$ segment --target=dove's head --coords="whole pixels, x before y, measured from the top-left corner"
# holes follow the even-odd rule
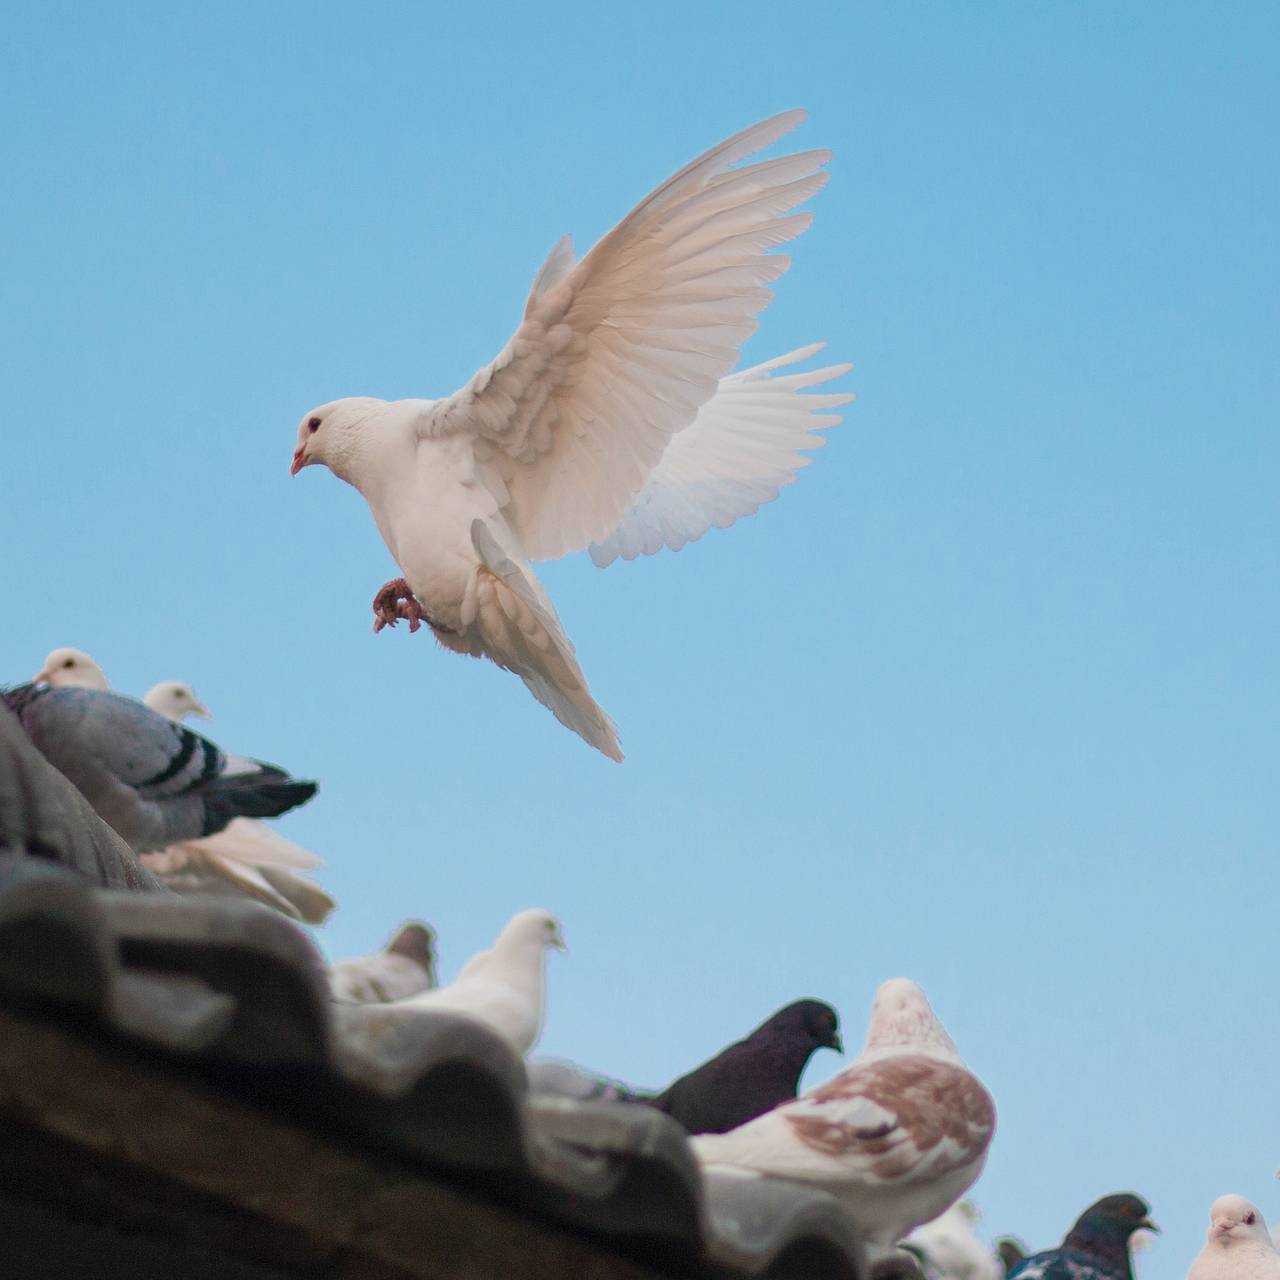
[[[543,909],[527,909],[516,914],[503,929],[494,946],[495,951],[536,950],[540,952],[548,948],[566,949],[559,923],[555,917]]]
[[[1208,1242],[1225,1247],[1247,1240],[1271,1245],[1271,1236],[1262,1215],[1253,1204],[1242,1196],[1235,1194],[1227,1194],[1214,1201],[1210,1209],[1210,1224],[1207,1235]]]
[[[347,471],[361,424],[376,410],[385,405],[385,401],[370,397],[350,397],[327,403],[310,410],[300,421],[290,472],[294,476],[304,467],[314,464],[326,465],[343,479],[351,479]]]
[[[109,683],[101,667],[86,653],[76,648],[64,647],[53,650],[46,658],[42,668],[32,679],[32,683],[47,683],[54,687],[76,687],[103,690],[109,689]]]
[[[863,1053],[890,1050],[914,1049],[957,1059],[958,1054],[954,1044],[932,1010],[922,989],[911,980],[899,978],[887,981],[880,986],[875,997]]]
[[[181,681],[170,680],[157,683],[144,696],[143,701],[150,709],[174,721],[180,721],[190,714],[203,719],[210,719],[210,713],[198,698],[190,685]]]

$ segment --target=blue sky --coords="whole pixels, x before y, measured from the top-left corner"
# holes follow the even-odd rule
[[[1240,1190],[1277,1219],[1275,967],[1277,525],[1277,11],[1271,5],[1092,4],[812,4],[783,18],[775,4],[600,6],[40,5],[10,12],[0,60],[4,349],[10,354],[0,515],[8,621],[0,633],[0,674],[22,679],[59,643],[88,648],[125,691],[185,676],[214,710],[213,736],[322,780],[321,796],[282,828],[321,853],[341,909],[319,940],[334,955],[371,949],[407,914],[435,922],[450,973],[521,905],[560,913],[572,951],[552,958],[546,1050],[639,1082],[664,1083],[798,995],[830,998],[857,1042],[876,983],[899,973],[918,979],[1000,1105],[1000,1128],[977,1196],[988,1227],[1047,1247],[1097,1194],[1129,1187],[1148,1196],[1167,1235],[1146,1258],[1146,1277],[1184,1275],[1215,1195]],[[370,633],[369,599],[393,568],[359,496],[320,470],[287,476],[298,416],[335,395],[442,395],[500,349],[547,248],[568,230],[583,250],[650,188],[702,149],[759,118],[801,104],[812,112],[794,145],[833,148],[832,181],[746,356],[757,360],[823,338],[859,399],[799,484],[754,519],[683,550],[600,572],[581,555],[542,568],[597,697],[619,723],[629,760],[614,767],[558,726],[508,674],[440,652],[424,634]]]

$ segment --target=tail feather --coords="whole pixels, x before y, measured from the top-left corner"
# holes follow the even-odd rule
[[[286,782],[253,780],[234,777],[207,789],[203,794],[205,821],[202,835],[208,836],[222,830],[235,817],[267,818],[279,816],[311,799],[317,789],[317,783],[293,781]]]
[[[521,677],[529,691],[565,725],[609,758],[620,763],[623,759],[615,726],[592,697],[571,645],[544,593],[501,548],[489,527],[478,519],[472,523],[472,542],[483,564],[474,580],[474,598],[469,600],[464,621],[473,620],[480,633],[487,657]]]

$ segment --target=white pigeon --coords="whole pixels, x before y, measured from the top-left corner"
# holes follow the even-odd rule
[[[1215,1199],[1210,1209],[1210,1223],[1205,1244],[1189,1269],[1188,1280],[1280,1280],[1280,1257],[1262,1214],[1254,1205],[1240,1195],[1230,1194]]]
[[[181,721],[191,714],[202,719],[211,719],[211,714],[199,699],[190,685],[179,680],[167,680],[156,683],[142,698],[144,705],[171,720]]]
[[[72,647],[59,647],[48,654],[41,669],[32,679],[32,684],[47,683],[54,687],[75,687],[109,691],[110,685],[104,671],[92,657],[83,651]]]
[[[412,996],[436,987],[434,933],[428,925],[417,921],[410,921],[401,926],[382,950],[373,954],[335,962],[329,969],[330,989],[334,1000],[363,1004],[386,1003]]]
[[[323,863],[317,855],[284,838],[258,819],[236,818],[215,834],[139,855],[141,862],[171,888],[180,893],[203,893],[233,890],[255,899],[293,918],[312,924],[321,923],[337,905],[333,898],[300,871],[314,870]],[[109,691],[111,686],[102,667],[86,652],[67,646],[52,651],[31,683]],[[187,714],[210,716],[189,685],[180,681],[161,681],[150,689],[142,701],[152,710],[178,722]]]
[[[501,931],[492,949],[476,953],[463,967],[452,984],[394,1002],[390,1007],[399,1009],[442,1010],[462,1014],[482,1023],[502,1037],[522,1058],[539,1040],[543,1023],[545,999],[545,954],[548,948],[566,949],[557,920],[544,909],[527,909],[516,914]]]
[[[975,1182],[983,1167],[995,1125],[994,1103],[981,1082],[967,1070],[920,988],[907,979],[885,982],[876,993],[866,1042],[857,1060],[827,1082],[728,1133],[692,1138],[694,1153],[706,1168],[719,1167],[818,1186],[843,1202],[869,1243],[890,1247],[914,1228],[939,1216]]]
[[[374,595],[375,631],[405,618],[413,632],[425,620],[444,647],[512,670],[559,720],[613,760],[623,759],[614,725],[592,697],[569,640],[529,563],[589,548],[596,564],[682,546],[714,527],[726,527],[776,496],[824,439],[813,432],[841,421],[823,412],[851,401],[850,394],[799,394],[846,372],[849,365],[777,374],[822,349],[811,345],[728,376],[790,258],[768,251],[804,232],[812,215],[789,212],[822,189],[829,152],[816,150],[733,168],[801,123],[805,113],[796,109],[755,125],[707,152],[663,183],[576,263],[569,238],[560,240],[535,278],[519,329],[498,356],[457,392],[440,400],[350,397],[317,406],[301,418],[290,473],[320,463],[361,492],[402,574]]]
[[[973,1230],[980,1215],[970,1200],[959,1200],[938,1217],[912,1231],[903,1243],[919,1255],[926,1275],[937,1280],[1003,1280],[1004,1268],[992,1249]]]

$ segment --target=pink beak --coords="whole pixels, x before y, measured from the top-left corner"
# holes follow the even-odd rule
[[[305,466],[303,455],[303,448],[300,446],[294,453],[290,469],[290,475],[294,476]]]

